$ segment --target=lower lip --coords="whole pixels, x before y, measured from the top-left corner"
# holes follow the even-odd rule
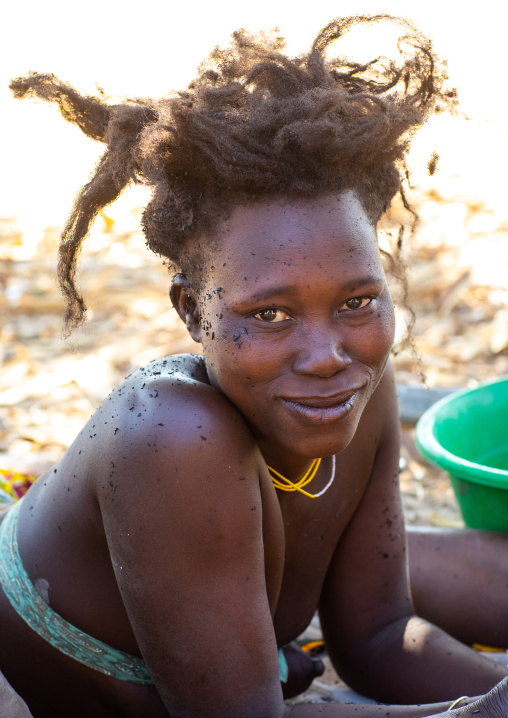
[[[353,409],[359,392],[355,392],[351,397],[339,404],[331,406],[321,407],[311,406],[284,399],[286,406],[294,413],[310,422],[322,424],[329,422],[334,422],[342,419],[349,415]]]

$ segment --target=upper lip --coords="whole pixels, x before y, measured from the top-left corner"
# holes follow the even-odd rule
[[[355,394],[363,387],[355,387],[353,388],[332,394],[322,395],[300,396],[288,396],[282,397],[285,401],[311,407],[324,408],[335,406],[344,402],[351,398]]]

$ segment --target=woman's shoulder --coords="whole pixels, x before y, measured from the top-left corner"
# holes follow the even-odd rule
[[[223,472],[225,456],[231,458],[230,464],[242,462],[256,473],[259,465],[259,451],[248,425],[232,403],[219,391],[209,384],[203,358],[192,355],[177,355],[155,361],[133,373],[112,393],[93,417],[93,432],[86,430],[87,436],[97,434],[92,453],[87,453],[98,485],[108,485],[111,480],[124,482],[135,467],[139,481],[148,476],[188,476],[206,473],[219,475]]]
[[[210,385],[203,357],[191,354],[181,354],[158,359],[139,369],[124,380],[103,405],[103,409],[106,413],[112,408],[111,415],[118,417],[120,423],[134,431],[140,431],[144,434],[148,426],[157,427],[168,427],[179,436],[179,440],[195,441],[199,437],[199,432],[192,430],[201,428],[217,433],[224,429],[244,431],[248,428],[235,406],[218,390]],[[201,420],[208,425],[199,426]]]

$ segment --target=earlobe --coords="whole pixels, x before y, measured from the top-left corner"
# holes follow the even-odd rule
[[[181,274],[177,274],[173,279],[169,292],[171,301],[181,319],[185,324],[190,335],[194,341],[201,344],[201,335],[200,314],[198,302],[194,291],[191,287],[185,275]]]

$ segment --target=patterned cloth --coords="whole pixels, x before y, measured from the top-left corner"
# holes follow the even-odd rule
[[[34,482],[37,480],[38,476],[26,473],[22,473],[0,469],[0,506],[4,504],[9,504],[17,501],[23,497]]]
[[[80,630],[65,620],[50,607],[36,590],[23,565],[17,544],[17,521],[22,501],[18,501],[7,513],[0,527],[0,583],[13,608],[24,621],[41,637],[61,652],[96,671],[123,680],[143,684],[152,684],[153,680],[143,660],[110,646]]]
[[[0,505],[15,504],[8,511],[0,526],[0,584],[15,611],[37,634],[63,653],[94,670],[119,679],[141,684],[154,684],[146,665],[142,659],[112,647],[78,629],[56,613],[36,590],[24,567],[17,545],[17,524],[22,498],[38,477],[0,469]],[[288,682],[288,667],[283,650],[281,647],[278,652],[279,666],[279,677],[282,682]]]

